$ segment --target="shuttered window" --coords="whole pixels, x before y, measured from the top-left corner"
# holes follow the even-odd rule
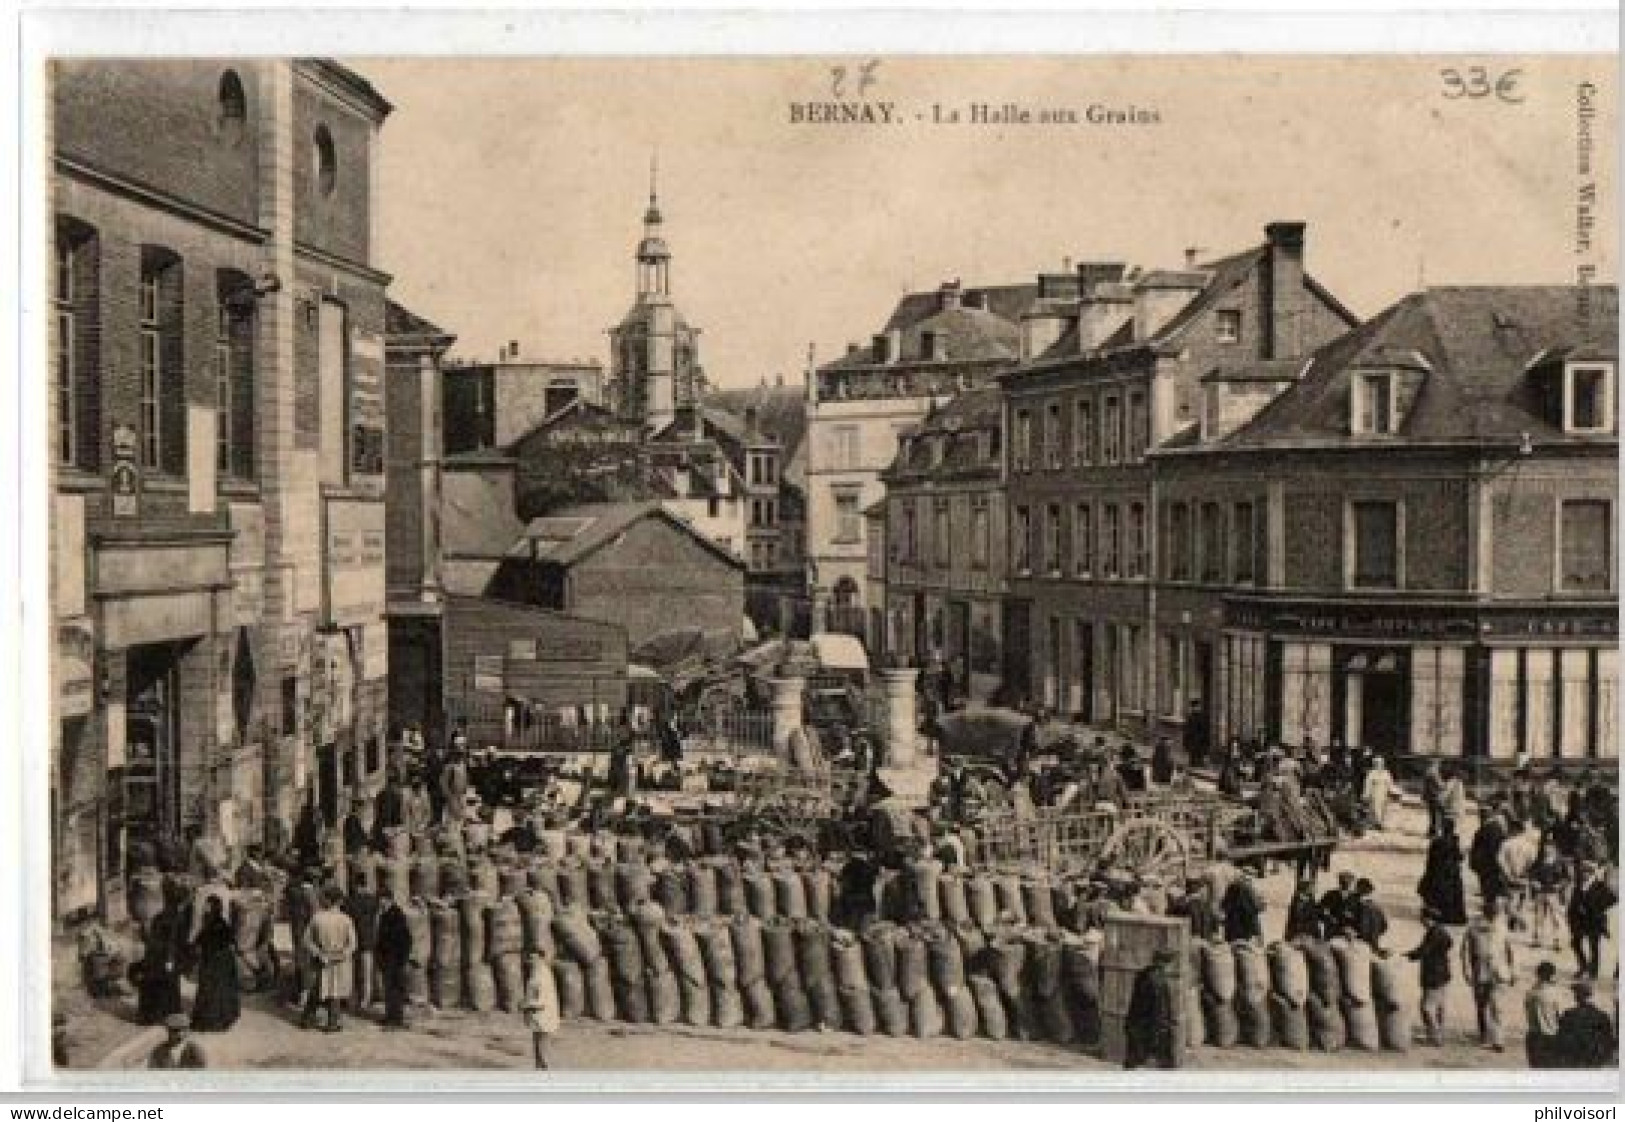
[[[1358,588],[1396,588],[1398,584],[1398,512],[1396,504],[1389,502],[1357,502],[1352,504],[1354,547],[1352,583]]]
[[[1599,500],[1572,500],[1562,502],[1561,519],[1561,587],[1563,591],[1607,591],[1611,586],[1611,566],[1609,532],[1610,516],[1609,503]]]

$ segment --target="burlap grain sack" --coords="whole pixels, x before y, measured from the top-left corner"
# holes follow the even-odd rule
[[[455,968],[461,965],[462,957],[459,913],[455,907],[437,899],[430,902],[429,909],[432,943],[432,964],[439,968]]]
[[[649,998],[650,1018],[654,1024],[665,1026],[676,1023],[683,1015],[683,992],[676,975],[668,971],[651,971],[646,974]]]
[[[1218,1002],[1225,1004],[1233,1002],[1237,986],[1236,968],[1234,954],[1230,945],[1223,943],[1205,942],[1200,945],[1201,975],[1205,991]]]
[[[910,1030],[912,1036],[919,1039],[933,1039],[942,1035],[945,1027],[944,1013],[936,994],[928,987],[924,987],[908,1002]]]
[[[653,874],[647,864],[639,860],[615,864],[614,870],[616,898],[623,910],[629,910],[649,900],[652,894]]]
[[[736,916],[729,924],[733,951],[736,963],[738,984],[746,1001],[748,1013],[750,995],[744,991],[749,987],[766,981],[765,950],[761,921],[749,916]]]
[[[399,901],[407,899],[412,895],[412,881],[413,863],[405,857],[390,860],[382,866],[381,884],[390,891],[395,900]]]
[[[940,996],[950,990],[965,988],[966,972],[961,945],[953,933],[941,925],[935,925],[924,933],[929,973],[932,985]]]
[[[1371,979],[1372,975],[1372,957],[1369,945],[1359,940],[1346,940],[1341,938],[1332,940],[1330,946],[1337,968],[1338,978],[1344,1002],[1362,1006],[1370,1006],[1372,999]]]
[[[676,916],[689,914],[690,908],[686,873],[681,868],[674,866],[667,866],[655,871],[653,890],[653,898],[669,915]]]
[[[685,987],[692,985],[705,989],[709,984],[703,956],[695,929],[686,924],[668,921],[659,929],[666,960],[671,970]]]
[[[942,875],[942,863],[932,858],[922,858],[911,862],[905,870],[914,918],[936,921],[941,918],[939,881]]]
[[[1346,1041],[1345,1022],[1338,1007],[1324,1003],[1313,987],[1312,979],[1311,989],[1304,1006],[1307,1018],[1311,1043],[1316,1050],[1332,1053],[1342,1051]]]
[[[896,949],[894,931],[890,924],[876,923],[865,929],[861,935],[866,975],[871,986],[877,989],[894,989],[896,985]]]
[[[592,907],[588,868],[578,860],[572,860],[559,866],[557,872],[560,894],[560,902],[563,907],[576,907],[587,909]]]
[[[1002,916],[1008,917],[1008,922],[1016,926],[1027,926],[1030,922],[1022,895],[1020,878],[1014,875],[1006,874],[994,878],[994,886],[999,911]]]
[[[522,956],[516,952],[497,957],[491,964],[495,986],[497,1007],[506,1012],[517,1012],[523,1000],[525,987]]]
[[[1193,980],[1183,988],[1184,1014],[1184,1039],[1187,1049],[1193,1050],[1205,1046],[1207,1039],[1207,1033],[1202,996],[1203,992],[1199,979],[1193,976]]]
[[[612,911],[619,910],[619,903],[616,896],[615,865],[607,863],[595,862],[585,867],[589,905],[593,910]]]
[[[1301,1007],[1309,991],[1308,970],[1302,949],[1295,944],[1283,942],[1277,942],[1270,945],[1267,956],[1270,970],[1271,991],[1293,1007]]]
[[[961,986],[938,993],[938,999],[943,1011],[947,1034],[958,1040],[973,1039],[978,1034],[979,1024],[976,1002],[968,986]]]
[[[795,942],[798,970],[804,986],[810,990],[816,986],[834,986],[834,976],[829,926],[810,919],[793,922],[792,928]]]
[[[1271,1042],[1270,1015],[1267,986],[1262,994],[1238,989],[1234,1005],[1237,1017],[1239,1041],[1245,1046],[1260,1049],[1269,1047]]]
[[[979,968],[976,964],[984,962],[987,943],[987,936],[971,922],[966,922],[954,926],[951,930],[961,948],[961,958],[965,965],[967,973]]]
[[[896,923],[907,923],[914,917],[909,883],[905,875],[894,870],[884,869],[877,883],[877,893],[879,914],[881,918]]]
[[[808,1031],[814,1027],[813,1014],[808,996],[795,977],[790,977],[781,984],[773,986],[773,999],[778,1015],[778,1025],[781,1030],[793,1033]]]
[[[1359,1002],[1346,995],[1341,1005],[1347,1046],[1355,1050],[1373,1052],[1381,1050],[1381,1040],[1376,1009],[1370,1001]]]
[[[489,1012],[496,1008],[496,989],[493,969],[489,962],[482,961],[465,965],[463,970],[464,1006],[477,1012]]]
[[[1380,1014],[1402,1006],[1402,989],[1401,971],[1404,960],[1385,952],[1373,954],[1371,962],[1371,996]]]
[[[411,947],[408,960],[425,967],[433,961],[434,943],[432,926],[428,906],[423,900],[414,899],[403,903],[401,907],[411,939]]]
[[[841,1007],[843,1023],[848,1031],[861,1036],[873,1036],[879,1028],[871,991],[867,985],[857,986],[838,986],[838,996]]]
[[[556,862],[568,856],[570,851],[566,831],[561,828],[544,828],[541,832],[539,838],[539,851],[547,860]]]
[[[807,905],[804,885],[799,871],[795,869],[778,869],[771,876],[774,891],[775,911],[778,916],[794,920],[806,919],[807,915]]]
[[[525,868],[510,864],[500,868],[498,874],[499,893],[505,897],[515,897],[527,887]]]
[[[731,931],[728,924],[717,920],[697,928],[695,934],[702,956],[704,969],[710,984],[714,987],[737,989],[739,978]]]
[[[863,944],[857,936],[849,930],[837,928],[831,930],[831,958],[835,982],[839,989],[862,988],[866,993],[869,983],[865,963]]]
[[[539,953],[550,959],[556,957],[557,951],[552,929],[554,912],[551,900],[545,894],[526,888],[515,899],[520,921],[523,950],[526,954]]]
[[[1237,997],[1251,1004],[1262,1008],[1270,991],[1270,968],[1264,949],[1254,942],[1239,941],[1231,944],[1235,964]]]
[[[964,878],[957,873],[944,871],[938,879],[938,906],[939,914],[943,922],[957,928],[971,923],[971,915]]]
[[[431,967],[429,974],[430,1002],[438,1009],[447,1010],[461,1007],[463,998],[462,969],[459,962],[445,965],[437,964]]]
[[[470,882],[467,867],[460,859],[450,859],[442,858],[439,863],[439,887],[442,896],[446,898],[460,897],[467,894]]]
[[[894,944],[896,952],[897,987],[904,1000],[912,1004],[920,992],[930,988],[928,959],[925,945],[913,929],[906,927],[897,927],[894,932]]]
[[[419,834],[412,838],[411,853],[415,856],[434,856],[436,852],[434,836],[431,831]]]
[[[497,868],[489,859],[479,858],[469,863],[469,893],[491,897],[500,895],[500,880]]]
[[[717,905],[718,914],[724,916],[744,915],[749,913],[742,873],[737,863],[729,859],[720,858],[713,861],[718,896]]]
[[[610,962],[613,977],[618,988],[626,986],[642,986],[645,973],[645,967],[641,943],[636,930],[631,923],[618,919],[605,925],[601,933],[605,953]]]
[[[650,903],[639,906],[632,918],[633,927],[638,937],[646,972],[671,972],[673,968],[667,958],[662,932],[666,921],[665,914],[658,904]]]
[[[489,951],[488,932],[485,908],[489,901],[485,897],[471,894],[458,898],[457,903],[459,922],[459,937],[462,950],[462,959],[465,964],[487,960]]]
[[[1204,1024],[1206,1028],[1207,1042],[1210,1046],[1226,1049],[1235,1047],[1239,1040],[1239,1025],[1233,1002],[1234,995],[1228,1000],[1221,999],[1204,985],[1202,999]]]
[[[1029,991],[1024,986],[1012,1002],[1007,1002],[1009,1013],[1009,1022],[1012,1038],[1028,1041],[1044,1040],[1044,1028],[1041,1009],[1038,999]]]
[[[1413,1022],[1411,1011],[1407,1006],[1397,1004],[1386,1008],[1379,1008],[1377,1014],[1380,1046],[1383,1050],[1404,1053],[1409,1051],[1412,1044]]]
[[[487,904],[485,914],[487,949],[486,959],[493,961],[505,955],[517,955],[523,952],[524,946],[521,918],[517,902],[511,898],[503,898]]]
[[[1062,956],[1060,944],[1035,932],[1026,937],[1026,951],[1023,969],[1023,984],[1025,989],[1036,997],[1047,1000],[1061,992],[1062,984]]]
[[[968,978],[967,990],[971,995],[976,1008],[979,1031],[982,1036],[992,1040],[1005,1040],[1008,1035],[1008,1021],[1003,1000],[993,979],[984,975],[973,975]]]
[[[416,898],[427,899],[438,897],[441,891],[439,861],[432,857],[416,856],[411,859],[409,868],[408,889],[411,896]]]
[[[825,923],[830,920],[833,897],[833,878],[828,868],[820,865],[804,869],[801,873],[808,917]]]
[[[691,914],[698,917],[707,918],[717,915],[719,908],[719,896],[716,870],[714,866],[702,861],[693,861],[688,863],[684,871],[687,881],[685,894]]]
[[[561,906],[562,897],[557,867],[551,864],[535,860],[527,868],[526,873],[527,883],[529,888],[548,897],[556,910]]]
[[[748,913],[758,919],[765,921],[776,917],[776,912],[773,880],[766,872],[759,870],[751,870],[743,873],[743,883]]]
[[[712,985],[710,996],[712,1022],[718,1029],[737,1029],[745,1026],[746,1020],[742,997],[736,986],[730,985]]]
[[[986,874],[976,873],[965,882],[967,901],[972,922],[984,932],[992,930],[999,923],[999,908],[996,888],[992,880]]]
[[[640,978],[635,981],[628,981],[616,976],[613,980],[614,1005],[617,1019],[632,1024],[648,1024],[652,1019],[649,988],[646,978]]]
[[[766,969],[765,977],[777,997],[781,987],[788,983],[800,988],[799,974],[795,956],[794,930],[789,920],[776,919],[762,924],[761,930]]]
[[[775,1028],[778,1022],[778,1018],[774,996],[771,988],[765,980],[759,979],[748,984],[741,983],[740,991],[743,1002],[747,1025],[754,1030],[766,1030]]]
[[[1310,1046],[1310,1036],[1305,1005],[1301,1002],[1295,1003],[1282,993],[1272,992],[1268,1000],[1272,1025],[1272,1033],[1277,1046],[1296,1051],[1306,1051]]]
[[[590,915],[580,907],[565,907],[556,914],[553,921],[553,932],[557,943],[566,955],[585,967],[590,966],[604,956],[602,938]]]
[[[995,982],[1003,999],[1009,1005],[1017,1001],[1022,991],[1022,980],[1027,948],[1025,943],[1017,937],[1002,934],[989,942],[987,950],[987,973]]]
[[[603,1023],[616,1020],[616,994],[611,972],[611,966],[607,956],[601,956],[594,961],[583,966],[585,985],[587,1015]]]
[[[615,838],[614,853],[614,860],[618,863],[629,863],[642,861],[647,851],[645,839],[635,836],[619,835]]]
[[[404,981],[407,999],[412,1006],[422,1007],[431,1004],[429,968],[418,962],[409,962],[404,969]]]
[[[1054,930],[1059,926],[1053,905],[1052,887],[1046,878],[1026,877],[1020,881],[1024,909],[1031,925],[1046,930]]]
[[[908,1036],[910,1029],[910,1007],[895,988],[871,987],[871,995],[879,1031],[888,1036],[897,1037]]]
[[[1099,1004],[1099,941],[1068,934],[1061,942],[1062,968],[1062,984],[1070,999],[1079,1004]]]
[[[560,1001],[560,1014],[565,1019],[574,1019],[582,1017],[586,1010],[586,985],[582,967],[576,962],[562,958],[553,960],[552,966]]]
[[[1314,996],[1322,1006],[1328,1009],[1335,1009],[1343,996],[1336,958],[1328,944],[1320,940],[1304,939],[1297,943],[1303,954],[1308,974],[1310,996]]]

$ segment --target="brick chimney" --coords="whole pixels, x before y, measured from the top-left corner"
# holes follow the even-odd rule
[[[950,310],[960,308],[962,299],[962,289],[960,280],[956,277],[954,280],[942,283],[939,289],[939,310]]]
[[[1267,359],[1286,359],[1300,356],[1304,352],[1307,306],[1304,278],[1305,223],[1301,221],[1275,221],[1265,227],[1268,248],[1264,274],[1266,321],[1263,336]]]

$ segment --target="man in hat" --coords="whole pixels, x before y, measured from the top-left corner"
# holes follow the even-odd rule
[[[378,893],[379,910],[377,916],[374,954],[381,974],[385,1012],[382,1024],[385,1029],[406,1028],[405,1010],[407,991],[406,977],[412,949],[412,936],[406,917],[388,884],[380,887]]]
[[[1356,889],[1357,885],[1355,874],[1347,869],[1337,874],[1337,885],[1322,895],[1319,905],[1324,931],[1330,936],[1341,932],[1355,917],[1358,898]]]
[[[1557,1066],[1567,1068],[1609,1068],[1616,1064],[1617,1039],[1615,1026],[1607,1014],[1594,1004],[1594,984],[1583,979],[1572,984],[1576,1004],[1560,1015],[1555,1044]]]
[[[1497,901],[1491,898],[1484,902],[1482,915],[1469,924],[1461,949],[1464,976],[1472,988],[1476,1006],[1481,1045],[1497,1052],[1504,1051],[1502,1005],[1505,992],[1516,980],[1516,965],[1511,938]]]
[[[323,907],[305,926],[302,950],[311,969],[302,1022],[302,1027],[315,1028],[318,1010],[325,1009],[327,1016],[326,1032],[341,1031],[341,1004],[350,998],[353,988],[353,960],[359,947],[354,923],[342,909],[344,895],[336,886],[330,885],[323,891]]]
[[[1568,908],[1571,940],[1580,977],[1595,980],[1599,976],[1601,942],[1607,933],[1608,913],[1617,903],[1617,896],[1607,882],[1602,866],[1592,861],[1582,861]]]
[[[1420,1011],[1424,1043],[1436,1047],[1442,1045],[1447,993],[1451,977],[1451,952],[1453,940],[1441,920],[1440,912],[1430,907],[1424,907],[1422,913],[1424,935],[1419,945],[1407,953],[1406,957],[1419,963],[1421,991]]]
[[[1173,986],[1172,971],[1177,960],[1174,951],[1163,949],[1157,951],[1151,963],[1136,974],[1124,1025],[1125,1043],[1124,1068],[1133,1069],[1148,1065],[1164,1068],[1177,1067],[1177,1031],[1175,1021],[1179,998]]]
[[[1557,968],[1551,961],[1543,961],[1537,966],[1536,983],[1525,997],[1526,1027],[1526,1055],[1530,1067],[1536,1069],[1556,1066],[1556,1036],[1563,1009],[1562,994],[1556,983]]]
[[[151,1069],[165,1070],[204,1069],[208,1067],[207,1059],[200,1044],[191,1036],[189,1019],[185,1013],[175,1013],[168,1016],[164,1022],[167,1032],[166,1038],[154,1047],[149,1054],[147,1066]]]
[[[1375,899],[1374,883],[1367,878],[1361,878],[1356,882],[1353,929],[1358,938],[1369,945],[1374,952],[1382,952],[1382,939],[1388,930],[1389,924],[1386,914]]]
[[[1146,770],[1133,745],[1125,743],[1120,752],[1120,760],[1117,770],[1124,789],[1129,795],[1146,792],[1148,786]]]
[[[1221,903],[1225,941],[1233,943],[1239,941],[1262,943],[1263,937],[1260,917],[1264,907],[1255,887],[1252,870],[1243,866],[1237,876],[1225,890]]]

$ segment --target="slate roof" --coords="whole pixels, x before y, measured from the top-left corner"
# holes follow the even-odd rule
[[[940,290],[904,295],[881,330],[881,334],[900,331],[902,363],[922,362],[922,333],[931,332],[937,336],[944,362],[1015,360],[1020,351],[1020,315],[1037,299],[1038,287],[1035,283],[963,289],[959,306],[943,308]],[[877,365],[873,341],[819,367],[831,371]],[[968,306],[980,299],[984,307]]]
[[[781,386],[761,385],[749,388],[712,390],[706,394],[707,404],[736,418],[743,432],[745,411],[749,408],[756,409],[758,426],[764,434],[777,438],[785,457],[791,456],[801,443],[806,425],[805,388],[798,382]]]
[[[1396,434],[1400,440],[1424,443],[1513,443],[1526,433],[1537,442],[1590,443],[1615,441],[1617,437],[1564,433],[1544,406],[1538,380],[1553,373],[1568,354],[1617,359],[1617,287],[1524,286],[1516,287],[1441,287],[1410,295],[1312,355],[1300,379],[1242,427],[1215,444],[1220,448],[1368,446],[1373,438],[1349,433],[1349,394],[1356,370],[1402,368],[1420,373],[1420,387]]]
[[[386,300],[385,332],[387,337],[408,336],[416,336],[439,340],[454,340],[455,337],[443,329],[392,300]]]
[[[500,479],[484,472],[451,470],[443,478],[441,505],[441,529],[443,550],[448,557],[498,559],[505,556],[524,526],[515,513],[513,490],[506,478]]]
[[[592,555],[644,518],[658,517],[690,536],[710,552],[736,567],[743,567],[743,562],[654,501],[584,504],[563,508],[545,516],[534,519],[509,543],[508,556],[532,558],[545,563],[569,567]]]

